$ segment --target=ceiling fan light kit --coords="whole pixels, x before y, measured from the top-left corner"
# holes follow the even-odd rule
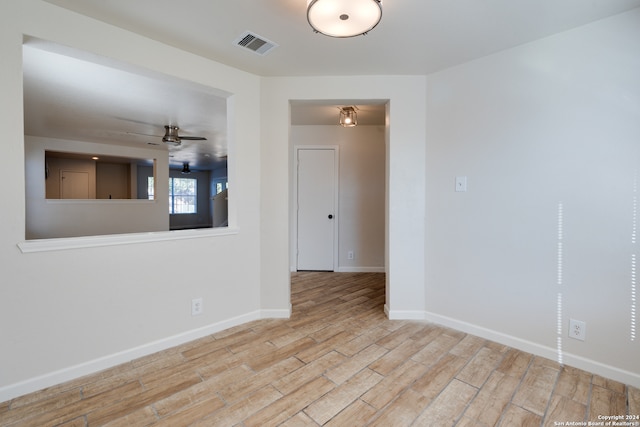
[[[377,26],[381,19],[382,15],[382,0],[307,0],[307,19],[312,28],[317,32],[332,37],[343,38],[364,35]]]

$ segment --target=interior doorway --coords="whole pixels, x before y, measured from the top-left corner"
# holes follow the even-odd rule
[[[298,100],[290,102],[291,108],[289,140],[290,154],[290,261],[290,271],[308,270],[358,273],[363,272],[382,273],[386,271],[386,219],[387,211],[386,198],[388,125],[387,121],[388,101],[380,100],[358,101]],[[308,192],[304,189],[298,190],[299,158],[298,152],[301,148],[306,150],[335,149],[335,162],[331,164],[312,160],[317,166],[319,174],[334,170],[335,204],[332,213],[330,207],[317,207],[315,203],[321,203],[316,196],[311,196],[310,203],[318,221],[324,221],[324,225],[309,226],[302,223],[304,218],[299,211],[299,203]],[[305,260],[305,253],[313,255],[314,251],[305,251],[303,247],[306,241],[312,242],[313,250],[328,246],[333,246],[333,263],[321,262],[319,254],[313,264]],[[339,125],[340,106],[352,104],[357,112],[357,127],[344,127]],[[312,182],[310,195],[320,185],[328,184],[330,180],[322,177],[309,178]],[[306,228],[313,229],[316,237],[307,240],[298,232],[306,232]],[[334,244],[327,243],[332,236]],[[333,229],[323,228],[331,224]],[[323,259],[331,260],[331,254]],[[322,250],[322,255],[331,252]]]

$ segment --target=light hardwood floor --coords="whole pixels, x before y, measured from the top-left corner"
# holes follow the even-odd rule
[[[566,421],[598,421],[598,415],[640,414],[640,391],[617,382],[450,329],[419,322],[387,320],[384,315],[384,274],[295,273],[292,277],[292,319],[256,321],[83,378],[0,404],[0,426],[217,426],[409,426],[553,426]]]

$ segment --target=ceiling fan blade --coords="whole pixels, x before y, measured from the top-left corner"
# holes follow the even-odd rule
[[[155,123],[145,122],[147,121],[136,120],[132,118],[127,117],[113,116],[109,116],[115,119],[129,122],[133,123],[142,124],[155,127],[156,125]]]
[[[182,140],[207,140],[207,138],[203,137],[194,137],[184,136],[180,136],[178,137]]]
[[[133,132],[126,132],[126,134],[132,135],[143,136],[147,136],[161,138],[164,136],[162,135],[154,135],[141,133]]]

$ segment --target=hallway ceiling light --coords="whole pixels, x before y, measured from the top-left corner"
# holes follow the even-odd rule
[[[310,25],[317,32],[332,37],[344,38],[367,34],[371,30],[380,22],[382,15],[382,0],[307,0],[307,18]]]
[[[353,127],[357,126],[357,117],[356,108],[353,106],[349,106],[345,107],[339,107],[340,109],[339,124],[344,127]]]

